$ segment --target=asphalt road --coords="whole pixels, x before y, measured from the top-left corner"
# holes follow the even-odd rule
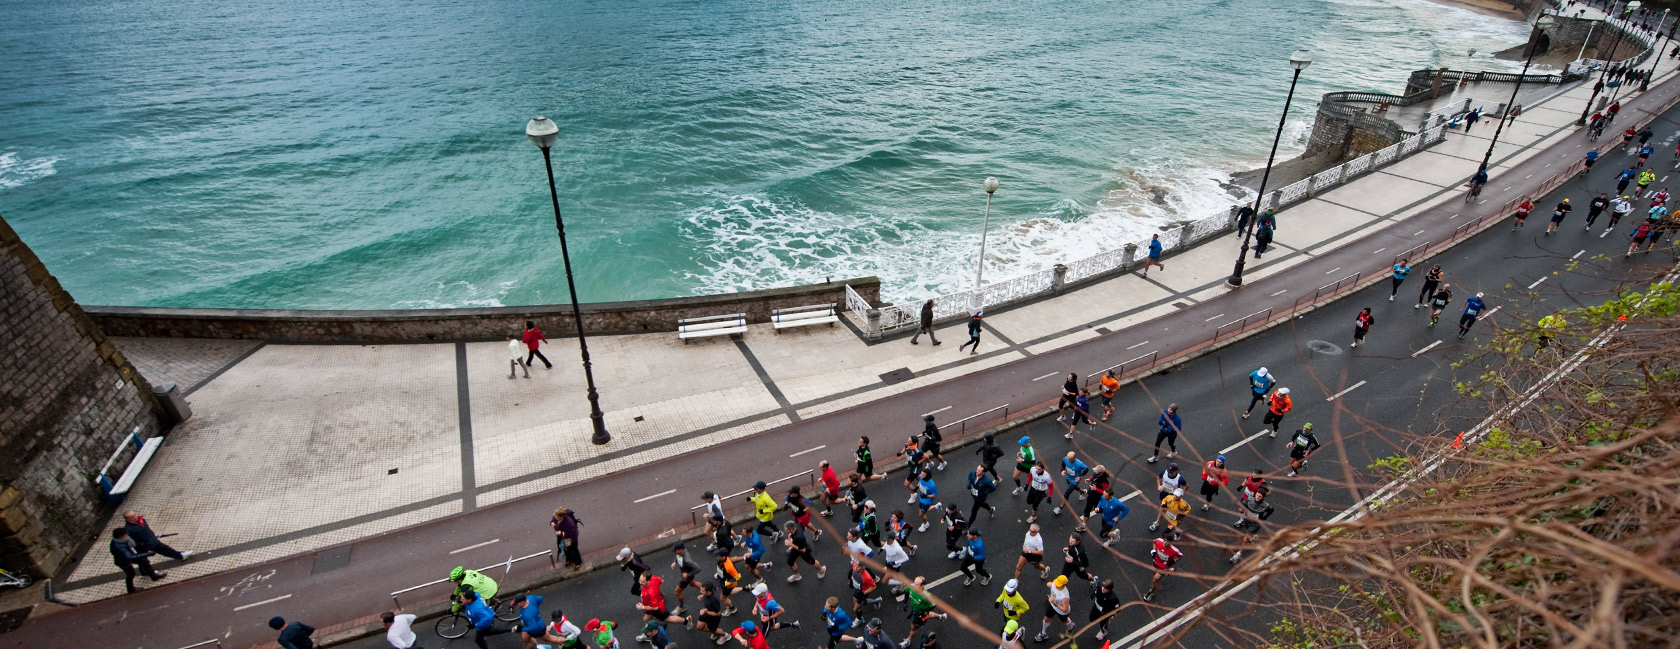
[[[1583,233],[1584,205],[1599,190],[1612,190],[1622,156],[1611,152],[1590,179],[1571,181],[1538,203],[1546,210],[1563,196],[1582,206],[1556,235],[1544,236],[1546,217],[1537,215],[1522,232],[1499,226],[1435,258],[1455,288],[1455,301],[1438,326],[1429,328],[1427,310],[1413,309],[1422,267],[1401,288],[1399,300],[1389,303],[1387,281],[1297,320],[1123,389],[1110,427],[1081,432],[1069,443],[1053,420],[1042,420],[1000,438],[1031,434],[1042,457],[1051,460],[1072,449],[1087,463],[1105,465],[1116,474],[1121,494],[1140,489],[1115,547],[1105,550],[1087,533],[1085,540],[1096,575],[1116,580],[1124,607],[1111,626],[1122,635],[1194,596],[1230,568],[1228,548],[1238,543],[1230,491],[1219,496],[1214,512],[1193,512],[1182,547],[1189,556],[1152,604],[1138,601],[1151,575],[1144,567],[1151,538],[1153,476],[1169,461],[1177,461],[1192,477],[1205,460],[1225,449],[1235,476],[1258,468],[1272,477],[1275,525],[1322,520],[1345,508],[1380,480],[1365,468],[1426,436],[1444,440],[1485,414],[1456,401],[1451,363],[1473,352],[1498,327],[1518,327],[1556,309],[1596,302],[1628,282],[1646,278],[1675,259],[1667,250],[1623,260],[1629,222],[1601,238],[1602,226]],[[990,630],[1001,626],[1004,617],[990,606],[1010,574],[1026,524],[1024,499],[1002,490],[993,498],[1001,513],[995,521],[982,514],[975,526],[984,533],[995,579],[989,586],[962,586],[955,561],[945,558],[941,528],[912,536],[921,547],[904,572],[940,582],[931,592]],[[825,581],[816,580],[807,566],[802,583],[787,584],[779,550],[770,551],[778,566],[767,574],[773,595],[804,627],[772,633],[775,647],[818,647],[827,643],[819,608],[828,595],[848,601],[843,558],[831,536],[819,542],[818,559],[833,568]],[[1284,421],[1287,431],[1311,420],[1326,446],[1300,478],[1284,478],[1286,434],[1242,441],[1260,429],[1260,415],[1244,420],[1247,372],[1268,366],[1296,396],[1296,410]],[[628,630],[618,636],[626,645],[640,623],[626,572],[603,571],[535,592],[579,622],[595,617],[618,621]],[[1160,406],[1179,402],[1185,430],[1178,459],[1146,464]],[[973,446],[954,454],[948,470],[938,475],[941,493],[968,509],[962,479],[973,464]],[[1465,299],[1480,290],[1497,310],[1461,341],[1454,326]],[[906,506],[899,474],[868,486],[884,513]],[[1023,592],[1033,607],[1028,626],[1036,634],[1047,589],[1031,567],[1022,574]],[[1053,548],[1064,544],[1074,525],[1067,515],[1051,516],[1046,507],[1039,519]],[[930,624],[948,647],[985,645],[951,620]],[[1365,345],[1350,349],[1353,315],[1368,305],[1378,319]],[[905,612],[891,601],[874,613],[895,641],[905,638]],[[1263,615],[1241,619],[1244,597],[1222,610],[1236,623],[1255,630],[1272,621]],[[1076,619],[1083,622],[1091,604],[1087,586],[1073,586]],[[674,580],[668,551],[647,558],[667,580]],[[432,635],[427,622],[422,646],[469,646],[470,638],[447,643]],[[674,640],[688,647],[705,641],[694,631],[672,629]],[[1213,628],[1192,631],[1191,642],[1225,643]],[[1671,150],[1676,129],[1670,111],[1658,131]],[[517,647],[510,635],[491,639],[491,647]],[[385,645],[379,637],[349,645],[370,648]],[[737,595],[735,603],[747,611],[751,596]],[[841,512],[828,523],[843,526],[850,520]],[[1061,568],[1051,549],[1052,577]],[[914,420],[896,428],[914,431]]]
[[[1222,313],[1239,314],[1286,306],[1328,281],[1325,268],[1376,273],[1387,267],[1389,253],[1446,236],[1474,215],[1497,210],[1499,199],[1471,207],[1455,200],[1400,223],[1380,220],[1352,244],[1332,250],[1307,250],[1316,258],[1231,293],[1130,329],[723,445],[694,451],[631,470],[316,552],[158,588],[31,620],[0,639],[0,647],[95,646],[126,637],[125,646],[173,649],[214,637],[238,648],[273,638],[262,622],[274,614],[327,625],[370,617],[390,606],[389,592],[437,578],[454,565],[482,566],[552,547],[545,522],[554,505],[567,504],[585,515],[584,550],[598,553],[684,525],[700,490],[735,491],[752,482],[800,473],[826,458],[845,468],[857,434],[872,434],[880,457],[920,426],[919,415],[939,409],[944,422],[1009,402],[1017,408],[1053,398],[1059,387],[1044,374],[1075,370],[1085,374],[1156,348],[1165,356],[1206,345]],[[1256,431],[1260,418],[1242,421],[1233,410],[1246,404],[1244,375],[1265,364],[1295,390],[1297,409],[1286,425],[1315,420],[1328,446],[1308,478],[1278,486],[1279,523],[1321,518],[1354,499],[1339,483],[1354,482],[1371,457],[1390,455],[1405,435],[1441,431],[1437,409],[1451,396],[1438,391],[1448,378],[1440,364],[1474,343],[1451,337],[1451,318],[1431,331],[1422,312],[1386,300],[1386,289],[1373,289],[1125,390],[1110,429],[1066,443],[1048,421],[1029,426],[1042,457],[1053,458],[1071,448],[1115,471],[1121,482],[1151,493],[1150,468],[1140,464],[1160,403],[1182,403],[1186,429],[1180,460],[1190,474],[1207,457]],[[1544,218],[1538,215],[1521,234],[1496,227],[1440,257],[1459,293],[1453,314],[1472,290],[1488,291],[1497,322],[1510,318],[1521,288],[1543,276],[1543,296],[1601,288],[1646,259],[1565,269],[1568,257],[1621,253],[1626,235],[1590,236],[1579,230],[1584,208],[1571,217],[1563,234],[1543,238]],[[1149,506],[1139,498],[1114,555],[1093,552],[1099,574],[1120,580],[1122,598],[1133,604],[1142,582]],[[553,602],[587,602],[588,612],[628,621],[633,611],[620,576],[607,571],[574,579],[553,590]],[[1235,541],[1228,524],[1196,521],[1188,530],[1186,573],[1218,574],[1228,566],[1216,545]],[[1565,143],[1507,172],[1516,193],[1550,175],[1549,166],[1575,161],[1580,153]],[[817,597],[843,591],[809,579],[774,590],[790,610],[815,622]],[[1194,594],[1196,585],[1171,583],[1152,606],[1130,605],[1114,624],[1128,630]],[[1280,439],[1259,438],[1230,452],[1233,468],[1274,467],[1284,458]],[[998,568],[1020,540],[1021,523],[1011,516],[980,523]],[[953,580],[934,590],[961,610],[983,611],[990,598]],[[1352,315],[1362,304],[1374,305],[1378,320],[1367,346],[1349,351]],[[954,571],[941,553],[923,552],[909,565],[932,579]],[[1670,82],[1626,104],[1625,116],[1680,89]],[[528,580],[549,569],[541,558],[514,567],[513,580]],[[962,494],[955,464],[940,480],[943,494]],[[1050,539],[1061,537],[1070,529],[1065,517],[1047,519]],[[1594,185],[1612,187],[1613,164],[1600,163]],[[1562,191],[1584,204],[1586,191],[1566,184]],[[827,542],[819,558],[835,564],[839,553]],[[1041,611],[1042,583],[1025,590]],[[1400,432],[1378,434],[1367,422],[1382,422]],[[905,628],[900,617],[887,627],[897,637]],[[1332,403],[1324,398],[1365,381]],[[1078,589],[1075,604],[1082,612],[1089,602]],[[419,600],[438,599],[442,592],[421,591]],[[903,493],[889,483],[870,492]],[[1415,296],[1422,269],[1407,283]],[[1444,341],[1415,358],[1413,354],[1437,340]],[[799,631],[815,639],[821,629]]]

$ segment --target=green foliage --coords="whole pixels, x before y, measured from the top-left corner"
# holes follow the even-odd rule
[[[1410,470],[1412,462],[1409,457],[1397,454],[1375,460],[1366,468],[1392,478],[1396,478]]]

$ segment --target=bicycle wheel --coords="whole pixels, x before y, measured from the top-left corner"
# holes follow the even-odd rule
[[[467,634],[471,627],[466,617],[458,612],[440,617],[435,625],[435,629],[439,636],[449,639],[454,639],[462,637]]]
[[[498,602],[493,609],[495,618],[502,621],[514,621],[520,618],[519,612],[514,607],[511,600]]]

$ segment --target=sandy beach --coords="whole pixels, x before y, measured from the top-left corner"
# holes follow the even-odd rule
[[[1486,15],[1515,20],[1524,20],[1525,17],[1510,4],[1499,0],[1429,0],[1438,4],[1453,6],[1465,9]]]

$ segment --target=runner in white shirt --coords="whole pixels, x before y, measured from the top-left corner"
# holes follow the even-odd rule
[[[387,630],[387,641],[395,649],[414,649],[417,638],[411,627],[416,618],[414,614],[396,614],[392,612],[384,612],[382,616],[382,621]]]
[[[859,557],[872,557],[874,553],[873,549],[866,543],[861,538],[856,529],[852,529],[847,531],[847,537],[846,548],[851,555]]]
[[[1047,499],[1053,486],[1053,477],[1042,460],[1038,461],[1030,470],[1030,482],[1028,486],[1027,501],[1029,516],[1027,520],[1031,523],[1036,522],[1036,514],[1039,505]]]
[[[561,610],[555,610],[550,614],[553,621],[545,631],[544,643],[552,643],[560,649],[582,649],[584,645],[581,639],[582,630],[569,621]]]
[[[1177,489],[1184,487],[1185,483],[1185,477],[1176,463],[1168,464],[1167,469],[1159,476],[1158,483],[1158,490],[1159,492],[1157,500],[1164,498],[1166,494],[1171,493]]]
[[[1075,626],[1070,616],[1071,610],[1071,597],[1067,588],[1068,578],[1064,574],[1047,584],[1049,588],[1048,599],[1049,605],[1046,609],[1041,628],[1041,633],[1036,636],[1035,640],[1039,642],[1045,642],[1049,639],[1048,630],[1053,618],[1058,618],[1064,622],[1066,629],[1060,637],[1064,639],[1071,636]]]
[[[883,540],[882,549],[884,563],[889,567],[895,570],[898,570],[909,561],[909,556],[895,536],[889,535]]]
[[[1017,579],[1025,566],[1032,565],[1041,569],[1041,578],[1047,578],[1050,569],[1043,563],[1044,545],[1043,538],[1040,533],[1040,527],[1036,524],[1030,525],[1023,542],[1021,557],[1019,558],[1014,574]]]

